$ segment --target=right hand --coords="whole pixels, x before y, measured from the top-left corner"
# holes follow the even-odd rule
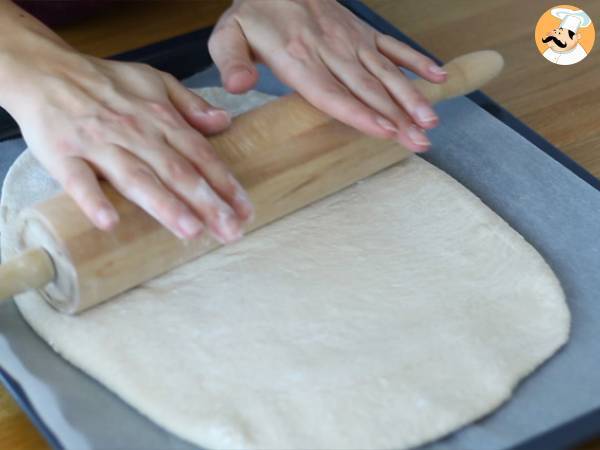
[[[259,74],[253,63],[261,62],[267,65],[279,79],[291,87],[316,107],[336,119],[374,137],[395,139],[408,149],[417,152],[425,151],[431,145],[423,129],[435,128],[439,119],[429,102],[415,87],[398,66],[408,68],[432,83],[444,83],[448,74],[431,59],[392,37],[379,32],[334,0],[235,0],[216,25],[208,43],[212,58],[219,69],[225,89],[233,93],[245,92],[257,82]]]
[[[223,244],[241,238],[243,224],[252,219],[252,206],[243,189],[220,160],[203,134],[220,132],[231,124],[227,112],[215,108],[183,86],[172,76],[142,64],[118,62],[85,56],[55,42],[45,41],[18,52],[2,56],[1,67],[10,67],[11,90],[2,96],[2,104],[19,123],[24,138],[34,155],[74,200],[97,228],[109,230],[119,221],[117,212],[101,190],[98,177],[106,179],[124,196],[141,207],[180,238],[195,238],[206,228]]]

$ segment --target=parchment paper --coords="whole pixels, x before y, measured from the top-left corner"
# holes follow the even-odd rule
[[[463,183],[530,241],[547,260],[558,276],[565,290],[572,314],[572,335],[567,347],[521,384],[510,401],[488,417],[457,432],[445,439],[425,447],[429,449],[467,450],[506,449],[594,409],[600,407],[600,359],[597,351],[600,333],[600,303],[597,298],[600,291],[600,193],[512,130],[466,98],[459,98],[437,105],[442,125],[430,134],[434,147],[424,157]],[[65,448],[158,449],[191,449],[195,447],[170,435],[137,413],[93,380],[55,355],[49,347],[37,337],[20,316],[13,302],[0,305],[0,365],[20,384],[37,414]],[[26,147],[21,139],[0,144],[0,175],[2,179],[11,162]],[[266,69],[260,68],[262,75],[258,90],[278,95],[288,92]],[[186,81],[192,87],[219,85],[216,71],[210,69]]]

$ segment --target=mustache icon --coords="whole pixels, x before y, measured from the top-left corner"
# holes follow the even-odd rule
[[[546,38],[542,38],[542,42],[545,43],[550,42],[548,41],[553,41],[557,46],[561,48],[565,48],[567,45],[566,43],[562,42],[557,38],[554,36],[547,36]]]

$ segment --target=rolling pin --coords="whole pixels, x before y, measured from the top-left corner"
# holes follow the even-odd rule
[[[177,238],[141,209],[124,198],[106,183],[101,186],[119,213],[120,223],[110,232],[97,230],[67,195],[63,193],[22,211],[14,224],[19,254],[0,267],[0,300],[30,289],[38,289],[44,299],[59,311],[72,314],[83,311],[206,253],[218,246],[217,242],[206,235],[194,240],[185,241]],[[212,145],[247,191],[255,207],[255,219],[247,231],[253,230],[327,196],[400,161],[411,154],[396,142],[371,138],[331,118],[310,105],[295,93],[238,116],[227,131],[209,139]],[[445,68],[448,73],[447,83],[436,85],[420,79],[413,83],[431,103],[465,94],[477,89],[496,76],[503,67],[503,58],[495,51],[481,51],[462,56],[448,63]]]

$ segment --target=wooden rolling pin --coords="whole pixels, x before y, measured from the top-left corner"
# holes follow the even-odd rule
[[[27,289],[39,289],[44,298],[60,312],[77,313],[100,303],[118,294],[210,251],[219,245],[207,236],[191,241],[179,240],[142,210],[121,196],[105,182],[103,189],[118,211],[121,220],[112,232],[97,230],[65,193],[22,211],[15,225],[18,237],[17,247],[22,253],[0,267],[0,299],[8,298]],[[405,158],[410,153],[395,142],[370,138],[320,112],[294,93],[237,117],[229,130],[210,139],[211,144],[246,189],[255,206],[256,218],[248,230],[255,229],[369,176]],[[413,81],[418,89],[432,102],[465,94],[479,88],[498,74],[503,66],[503,58],[494,51],[481,51],[459,57],[446,65],[449,80],[440,86],[421,80]]]

